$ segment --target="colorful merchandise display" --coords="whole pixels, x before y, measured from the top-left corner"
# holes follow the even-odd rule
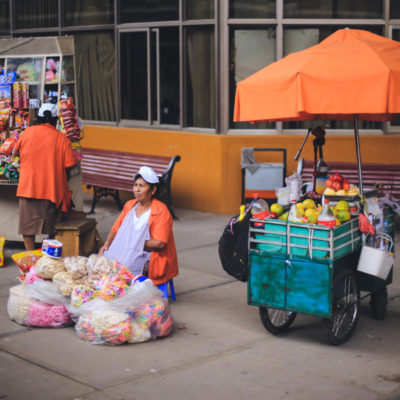
[[[27,269],[23,283],[10,289],[10,294],[7,306],[9,317],[16,322],[25,326],[54,328],[70,326],[75,323],[75,330],[78,337],[90,343],[99,344],[120,345],[126,343],[138,343],[169,335],[172,331],[174,324],[168,300],[151,280],[141,275],[134,277],[126,267],[97,254],[86,257],[77,256],[61,258],[50,257],[39,250],[33,252],[24,252],[13,256],[14,260]]]

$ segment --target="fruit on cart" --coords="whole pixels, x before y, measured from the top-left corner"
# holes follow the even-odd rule
[[[271,219],[278,219],[279,216],[278,213],[271,211],[270,210],[268,218]]]
[[[305,218],[307,218],[307,223],[314,224],[318,223],[317,222],[317,218],[318,218],[316,213],[312,214]]]
[[[323,194],[326,195],[336,195],[336,191],[334,189],[330,188],[326,188]]]
[[[316,204],[315,204],[314,200],[310,199],[305,199],[302,204],[303,204],[305,210],[306,209],[311,209],[316,208]]]
[[[348,192],[348,195],[359,195],[360,191],[359,193],[359,188],[356,186],[352,185],[351,184]]]
[[[338,191],[341,190],[341,183],[338,181],[334,181],[332,185],[332,189],[335,190],[336,193]]]
[[[349,191],[350,188],[350,184],[348,180],[346,179],[344,179],[342,186],[343,190],[345,191]]]
[[[306,217],[310,217],[310,216],[315,214],[318,213],[317,209],[315,208],[309,208],[305,210],[305,215]]]
[[[270,211],[276,213],[279,217],[283,212],[283,210],[282,205],[281,205],[277,203],[273,203],[270,207]]]
[[[288,216],[288,211],[286,211],[286,212],[281,215],[280,215],[278,219],[283,220],[287,220]]]
[[[341,189],[337,191],[336,194],[336,195],[340,196],[344,196],[348,194],[347,193],[345,190]]]
[[[345,222],[349,220],[350,220],[351,217],[349,211],[347,210],[343,210],[339,209],[338,211],[337,209],[337,219],[341,222]]]
[[[296,203],[296,206],[297,208],[300,212],[302,216],[304,216],[305,210],[303,203]]]
[[[329,176],[331,177],[329,178],[333,180],[333,182],[338,182],[342,183],[344,180],[343,176],[341,175],[336,171],[333,175]]]
[[[338,210],[349,210],[349,205],[347,201],[343,200],[342,200],[338,202],[335,207]]]

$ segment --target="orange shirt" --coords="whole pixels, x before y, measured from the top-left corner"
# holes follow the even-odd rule
[[[63,211],[68,211],[71,194],[67,185],[66,168],[71,167],[78,162],[72,148],[70,141],[60,132],[56,128],[49,124],[41,124],[27,128],[17,142],[15,148],[18,152],[20,157],[20,174],[17,192],[18,197],[41,199],[48,199]]]
[[[160,252],[151,252],[149,266],[149,277],[155,285],[163,284],[178,274],[178,263],[172,227],[173,223],[171,215],[166,205],[157,199],[153,199],[149,219],[149,229],[151,239],[156,239],[167,244]],[[130,200],[125,204],[121,213],[113,225],[112,230],[116,233],[119,229],[125,217],[136,204],[138,200]]]

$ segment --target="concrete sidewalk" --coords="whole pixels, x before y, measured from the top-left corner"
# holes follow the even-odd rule
[[[97,346],[83,342],[76,336],[73,328],[55,329],[31,329],[18,325],[8,318],[6,307],[10,287],[17,284],[18,269],[9,257],[23,248],[6,248],[6,268],[0,269],[0,399],[100,399],[170,400],[259,399],[277,400],[364,399],[400,399],[400,275],[398,258],[395,265],[394,281],[389,287],[389,300],[387,316],[383,322],[370,319],[368,299],[363,300],[358,324],[350,341],[338,348],[328,345],[322,331],[322,318],[298,315],[289,332],[280,336],[273,336],[262,327],[257,307],[247,306],[247,285],[233,279],[222,270],[218,255],[218,240],[229,217],[179,209],[175,211],[179,218],[173,225],[181,273],[174,281],[177,300],[171,304],[176,327],[171,336],[150,342],[120,346]],[[100,234],[105,238],[118,212],[112,200],[102,199],[95,214]],[[89,209],[88,197],[84,206]]]

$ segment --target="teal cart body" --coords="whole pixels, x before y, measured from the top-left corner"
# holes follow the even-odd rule
[[[340,344],[348,340],[354,329],[358,316],[358,308],[360,301],[360,291],[371,295],[371,303],[377,303],[373,308],[377,319],[381,319],[386,310],[387,294],[386,286],[392,282],[392,269],[386,280],[357,271],[357,267],[362,245],[362,235],[358,227],[358,218],[354,218],[332,229],[323,226],[276,220],[263,221],[252,219],[250,223],[249,236],[248,304],[260,307],[260,316],[265,328],[275,334],[286,330],[293,321],[297,313],[308,314],[324,318],[324,329],[331,344]],[[393,238],[393,213],[387,210],[384,215],[389,233]],[[336,326],[342,320],[342,326]]]

